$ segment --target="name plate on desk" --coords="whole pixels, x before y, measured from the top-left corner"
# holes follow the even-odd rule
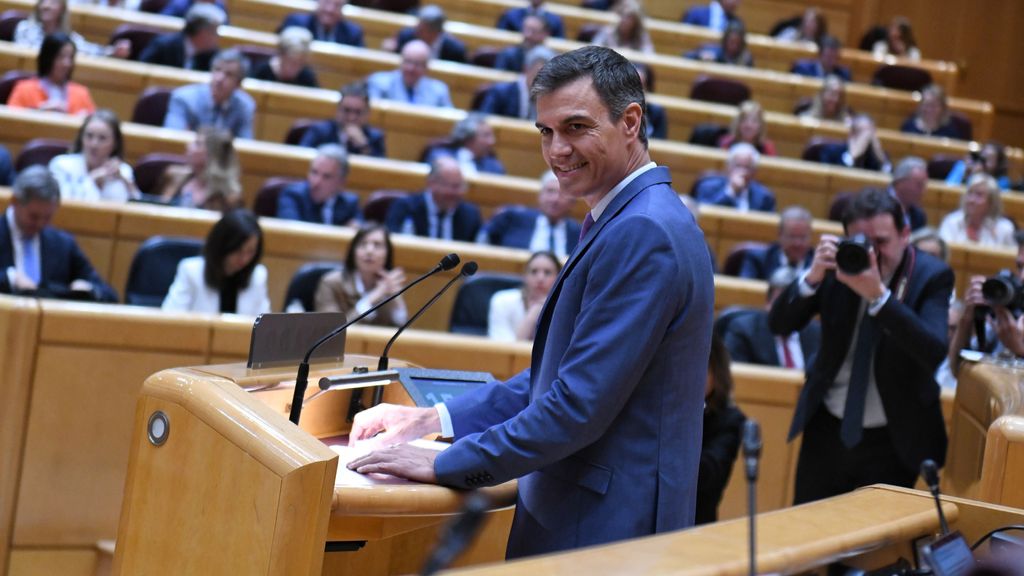
[[[431,407],[438,403],[445,402],[495,380],[491,373],[479,372],[410,368],[398,368],[400,382],[416,405],[420,407]]]

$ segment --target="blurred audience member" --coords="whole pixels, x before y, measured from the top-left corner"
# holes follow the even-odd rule
[[[485,113],[532,120],[536,118],[536,108],[529,96],[529,87],[537,73],[550,59],[554,58],[555,53],[547,47],[539,46],[529,51],[525,57],[525,66],[523,72],[515,81],[498,83],[490,87],[483,96],[480,111]]]
[[[15,175],[12,158],[9,152],[5,146],[0,145],[0,186],[9,186],[13,183]]]
[[[733,119],[729,132],[719,140],[719,148],[728,149],[738,143],[746,143],[755,147],[760,154],[771,156],[776,154],[774,143],[765,136],[766,124],[764,120],[764,112],[762,106],[755,101],[749,100],[740,104],[736,115]]]
[[[15,85],[7,101],[8,106],[16,108],[28,108],[66,113],[76,115],[92,113],[96,107],[87,88],[71,80],[75,63],[76,47],[68,35],[58,32],[46,36],[41,45],[37,58],[37,76],[18,81]]]
[[[389,43],[385,43],[385,49],[400,52],[410,41],[419,40],[428,45],[431,58],[463,63],[467,61],[467,52],[465,44],[460,40],[444,31],[446,16],[443,10],[437,5],[429,4],[420,8],[418,12],[418,20],[415,26],[401,29],[395,39],[393,48]]]
[[[373,224],[362,228],[356,233],[349,247],[343,268],[327,273],[322,277],[315,293],[315,310],[319,312],[343,312],[350,319],[362,314],[385,299],[397,293],[406,281],[403,269],[394,267],[393,248],[388,230],[383,225]],[[407,311],[403,298],[399,296],[362,320],[372,325],[401,326],[407,319]]]
[[[574,250],[580,236],[580,224],[571,218],[570,214],[575,203],[575,198],[560,193],[558,181],[554,174],[549,170],[542,175],[537,209],[520,206],[507,207],[499,212],[487,223],[482,232],[482,239],[491,245],[525,249],[535,252],[547,251],[556,254],[560,259],[566,257]]]
[[[465,200],[467,189],[459,164],[454,158],[440,157],[433,162],[427,180],[427,189],[421,193],[396,199],[390,206],[386,218],[387,227],[394,233],[411,234],[431,238],[472,242],[476,239],[481,227],[481,217],[479,208]]]
[[[308,127],[301,140],[299,145],[314,148],[326,143],[342,144],[350,154],[355,154],[385,157],[385,137],[382,131],[369,125],[370,102],[365,82],[357,81],[342,87],[334,119],[320,121]]]
[[[667,115],[664,107],[645,98],[645,121],[647,134],[648,138],[667,139],[668,124]],[[648,97],[653,90],[650,72],[646,65],[635,61],[634,65],[644,87],[645,93]]]
[[[709,44],[683,54],[686,58],[708,62],[750,67],[754,66],[753,58],[747,47],[745,27],[739,22],[730,22],[722,34],[720,44]]]
[[[842,46],[838,39],[832,36],[825,36],[818,45],[818,57],[814,59],[798,60],[791,68],[792,73],[804,76],[818,78],[824,78],[831,75],[837,76],[847,82],[851,81],[851,74],[849,68],[840,64],[841,50]]]
[[[619,19],[615,24],[609,24],[598,31],[591,41],[593,45],[603,46],[618,50],[625,49],[651,54],[655,52],[654,46],[645,24],[645,16],[642,8],[636,0],[621,0],[616,7],[615,11]]]
[[[195,84],[179,87],[172,92],[164,122],[164,127],[185,130],[197,130],[201,127],[210,126],[227,130],[236,138],[253,138],[252,122],[255,111],[255,103],[249,95],[239,88],[248,70],[247,59],[236,49],[232,48],[218,53],[212,61],[212,68],[209,84]]]
[[[129,40],[121,40],[110,46],[95,44],[88,41],[79,34],[71,30],[68,9],[66,0],[37,0],[33,11],[28,18],[19,22],[14,29],[13,43],[31,48],[40,49],[46,36],[57,33],[65,34],[75,46],[77,50],[85,54],[101,56],[110,56],[120,58],[127,58],[131,51],[131,44]]]
[[[889,191],[899,201],[902,206],[907,224],[912,231],[924,227],[927,223],[927,215],[921,207],[922,200],[927,188],[928,179],[927,164],[922,158],[910,156],[901,160],[893,170],[891,183]]]
[[[889,173],[891,165],[878,137],[874,122],[868,115],[858,115],[851,121],[847,142],[840,144],[830,144],[823,147],[820,152],[819,161],[824,163]]]
[[[179,262],[174,279],[162,304],[162,310],[173,312],[232,313],[254,316],[271,311],[267,288],[267,270],[260,262],[263,250],[263,234],[256,217],[245,209],[237,209],[228,212],[214,225],[207,236],[201,255],[184,259]]]
[[[160,14],[177,17],[185,17],[189,10],[198,5],[205,4],[214,5],[225,13],[225,24],[226,22],[227,8],[222,0],[169,0],[160,11]]]
[[[277,47],[277,54],[257,67],[252,74],[254,78],[262,80],[273,81],[314,88],[319,86],[315,72],[308,65],[312,34],[305,28],[293,26],[284,29],[279,35]]]
[[[223,10],[211,3],[199,3],[188,10],[182,31],[160,35],[153,39],[142,52],[139,59],[143,62],[193,70],[209,71],[212,60],[216,54],[219,46],[219,26],[225,23],[226,16]]]
[[[728,153],[726,171],[724,175],[704,178],[698,183],[694,194],[698,202],[735,208],[741,211],[775,211],[775,197],[769,189],[755,180],[760,155],[754,147],[746,142],[732,145]]]
[[[518,32],[522,31],[525,20],[528,15],[538,15],[546,21],[551,35],[557,38],[565,38],[564,25],[561,17],[548,11],[544,6],[544,0],[529,0],[529,6],[509,8],[501,14],[495,26],[500,29]]]
[[[463,174],[467,176],[475,175],[479,172],[498,174],[505,174],[505,169],[502,163],[495,155],[495,137],[493,128],[487,123],[487,115],[477,112],[472,112],[454,125],[449,138],[452,146],[435,146],[431,151],[425,161],[430,163],[435,159],[442,156],[454,157],[458,162]]]
[[[119,120],[114,112],[108,109],[100,109],[85,118],[75,139],[70,153],[54,157],[49,164],[49,169],[60,185],[62,199],[67,200],[126,202],[139,194],[135,184],[133,170],[123,159],[124,145]]]
[[[845,101],[845,83],[839,76],[830,75],[825,77],[821,88],[812,101],[810,106],[799,115],[802,117],[850,123],[852,115]]]
[[[785,27],[780,32],[775,35],[775,38],[786,41],[812,43],[821,46],[828,37],[828,29],[827,20],[824,14],[817,8],[811,7],[806,9],[802,16],[798,25]]]
[[[382,71],[371,74],[367,80],[367,89],[371,98],[394,100],[419,105],[451,108],[452,104],[448,87],[444,82],[426,76],[430,59],[430,47],[420,40],[412,40],[401,49],[401,63],[398,69],[390,71]]]
[[[813,217],[806,208],[799,206],[790,206],[780,213],[778,240],[763,250],[750,250],[745,254],[740,266],[739,277],[769,281],[777,269],[788,268],[801,272],[808,269],[813,258],[812,231]]]
[[[707,27],[719,31],[724,31],[728,25],[734,22],[743,23],[736,14],[741,4],[741,0],[712,0],[706,5],[693,6],[686,10],[682,17],[682,23],[698,26]]]
[[[909,239],[912,246],[916,247],[919,251],[927,253],[943,261],[948,263],[949,259],[949,251],[948,246],[935,229],[930,227],[923,227],[912,232]]]
[[[523,41],[518,44],[504,48],[497,55],[494,67],[500,70],[505,70],[517,73],[523,73],[526,66],[526,55],[533,49],[544,45],[550,34],[546,20],[538,15],[530,14],[524,19],[522,30]]]
[[[315,40],[337,43],[359,47],[364,47],[364,37],[362,28],[357,24],[344,18],[343,13],[347,0],[318,0],[316,10],[311,13],[295,13],[289,14],[278,28],[278,33],[289,27],[296,26],[304,28],[311,32]]]
[[[906,58],[917,61],[921,59],[921,54],[916,44],[910,21],[906,17],[898,16],[893,18],[887,29],[886,38],[876,42],[872,48],[875,59],[881,59],[889,55]]]
[[[0,224],[0,292],[46,297],[80,299],[117,303],[117,293],[102,280],[71,235],[49,225],[60,206],[60,187],[46,167],[36,165],[24,169],[16,178],[13,184],[11,201]]]
[[[154,194],[164,201],[176,206],[222,211],[238,207],[242,204],[239,161],[230,132],[206,126],[196,131],[195,137],[186,147],[187,165],[171,165],[166,168],[157,183]]]
[[[962,198],[960,209],[946,216],[939,229],[939,235],[948,243],[975,243],[986,246],[1014,246],[1014,225],[1010,220],[1003,216],[1002,201],[998,185],[992,177],[982,172],[971,177],[968,181],[966,191]]]
[[[362,217],[358,204],[358,195],[344,191],[349,170],[348,155],[344,148],[336,144],[324,144],[317,148],[317,153],[312,161],[305,181],[287,186],[281,192],[278,198],[277,218],[332,225],[357,225]]]
[[[488,337],[493,340],[509,342],[533,340],[540,312],[562,267],[560,260],[550,252],[543,251],[533,253],[527,262],[524,270],[522,287],[503,290],[494,293],[490,300],[488,318]]]
[[[961,139],[966,137],[952,121],[945,92],[939,85],[931,84],[921,90],[921,100],[914,115],[908,118],[901,126],[901,131],[905,133]]]
[[[972,147],[965,159],[957,162],[946,177],[946,184],[959,185],[964,184],[970,177],[977,173],[986,173],[995,178],[1001,190],[1008,190],[1012,186],[1008,173],[1008,161],[1005,148],[1001,143],[990,140],[981,147],[980,151]]]

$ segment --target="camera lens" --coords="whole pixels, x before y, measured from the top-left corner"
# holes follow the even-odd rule
[[[850,274],[858,274],[867,269],[870,264],[870,259],[866,239],[859,235],[855,237],[840,242],[836,254],[836,262],[839,269],[845,273]]]
[[[982,295],[988,304],[998,306],[1006,306],[1013,298],[1014,292],[1014,288],[1009,281],[1004,278],[996,276],[986,279],[982,285]]]

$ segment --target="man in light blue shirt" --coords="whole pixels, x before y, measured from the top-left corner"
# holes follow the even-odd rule
[[[212,126],[230,131],[235,137],[253,138],[252,124],[255,108],[254,100],[240,88],[242,80],[248,73],[247,61],[240,51],[231,49],[219,52],[212,62],[209,84],[192,84],[175,89],[172,93],[163,127],[186,130],[196,130],[204,126]]]
[[[429,65],[431,51],[428,45],[420,40],[414,40],[407,43],[401,50],[401,65],[397,70],[376,72],[370,75],[367,80],[367,88],[371,99],[387,99],[419,105],[439,107],[452,107],[449,89],[445,82],[425,76]]]

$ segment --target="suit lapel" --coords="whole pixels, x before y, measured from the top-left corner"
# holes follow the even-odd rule
[[[2,270],[15,265],[14,260],[14,252],[10,230],[8,226],[6,216],[0,211],[0,270]]]

